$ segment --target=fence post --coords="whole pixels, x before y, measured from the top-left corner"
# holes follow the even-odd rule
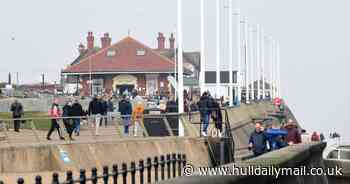
[[[184,154],[182,155],[182,159],[183,167],[187,166],[186,165],[186,155]]]
[[[113,184],[117,184],[118,182],[118,173],[119,175],[118,169],[118,165],[116,164],[115,163],[112,167],[113,172],[112,170],[113,178]]]
[[[172,155],[171,162],[172,160],[172,164],[173,178],[177,177],[176,176],[176,155],[174,152]]]
[[[181,154],[179,154],[177,155],[178,169],[178,176],[181,176],[182,174],[182,169],[181,165],[182,163],[182,159]]]
[[[67,171],[66,174],[66,183],[69,184],[73,184],[73,175],[72,171]]]
[[[147,182],[150,183],[151,183],[151,174],[152,162],[151,157],[150,159],[148,156],[146,165],[147,173]]]
[[[122,170],[123,184],[127,184],[127,175],[128,173],[127,168],[127,164],[126,163],[122,163]]]
[[[109,174],[109,170],[108,166],[104,166],[103,169],[103,178],[104,184],[108,184]]]
[[[85,169],[80,169],[80,177],[79,175],[80,184],[85,184],[86,182],[86,173]]]
[[[20,184],[24,184],[24,180],[21,176],[19,179],[18,177],[17,183]]]
[[[131,178],[131,183],[134,184],[136,183],[135,179],[136,171],[136,166],[135,162],[131,162],[130,166]]]
[[[42,184],[42,177],[39,175],[38,174],[35,178],[35,184]]]
[[[57,173],[53,173],[52,180],[52,184],[59,184],[59,174]]]
[[[140,180],[140,184],[144,184],[144,160],[140,160],[139,163],[139,170]]]
[[[167,171],[167,175],[169,180],[171,177],[171,158],[170,154],[167,154],[166,157]]]
[[[159,181],[158,180],[158,172],[159,168],[158,170],[159,166],[158,158],[156,155],[154,158],[154,172],[155,176],[154,174],[155,178],[155,182]]]
[[[97,168],[93,167],[95,168],[92,168],[91,173],[91,180],[93,184],[97,184],[98,179],[97,176]]]
[[[161,155],[160,158],[161,173],[161,180],[164,180],[165,178],[164,171],[165,173],[165,160],[164,155]]]

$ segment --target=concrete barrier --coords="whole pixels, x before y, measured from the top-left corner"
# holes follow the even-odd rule
[[[322,152],[326,145],[325,143],[321,143],[317,144],[303,144],[290,146],[280,150],[268,153],[259,157],[246,161],[233,164],[224,165],[223,167],[233,168],[234,166],[240,168],[249,166],[260,167],[264,167],[289,168],[305,166],[308,168],[314,168],[316,167],[325,168],[322,158]],[[267,184],[275,183],[282,184],[328,184],[327,176],[315,176],[305,175],[303,176],[299,175],[280,176],[277,178],[274,176],[247,176],[231,175],[202,176],[196,175],[194,176],[184,176],[179,178],[166,181],[158,182],[161,184],[209,184],[213,183],[218,184]]]

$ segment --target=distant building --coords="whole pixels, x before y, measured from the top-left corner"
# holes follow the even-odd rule
[[[61,71],[62,82],[66,88],[73,89],[78,89],[80,95],[86,96],[112,92],[118,94],[124,93],[126,91],[130,91],[135,88],[143,95],[153,95],[157,93],[162,94],[172,94],[174,90],[169,81],[169,77],[174,77],[175,69],[174,54],[175,56],[175,39],[173,35],[169,38],[169,48],[164,47],[166,39],[162,33],[158,33],[157,42],[158,40],[158,48],[153,49],[143,44],[130,36],[124,38],[115,44],[111,44],[111,39],[106,32],[101,39],[101,48],[95,46],[93,33],[89,32],[87,38],[87,48],[82,44],[79,45],[79,55],[71,64]],[[184,63],[185,85],[198,85],[199,63],[199,52],[184,53]]]

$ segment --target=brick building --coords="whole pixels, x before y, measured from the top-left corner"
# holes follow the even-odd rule
[[[130,91],[135,88],[143,95],[151,95],[157,92],[164,94],[174,93],[168,79],[169,76],[174,76],[175,68],[174,58],[175,48],[174,50],[175,39],[172,34],[169,40],[169,48],[165,47],[166,39],[162,33],[159,33],[157,38],[158,48],[153,49],[143,44],[130,36],[124,38],[115,44],[111,44],[111,39],[106,32],[101,39],[101,48],[95,46],[93,33],[89,32],[87,38],[87,48],[82,44],[79,45],[79,55],[77,59],[73,61],[70,65],[61,71],[62,79],[62,83],[67,87],[77,89],[80,95],[86,96],[98,94],[105,92],[109,93],[113,92],[117,94],[123,93],[126,90]],[[184,68],[185,74],[189,79],[198,78],[198,73],[196,69],[199,64],[199,53],[184,53]]]

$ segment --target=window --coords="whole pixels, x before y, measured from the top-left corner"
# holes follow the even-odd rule
[[[350,150],[341,150],[340,153],[340,159],[349,160],[350,160]]]
[[[139,49],[136,51],[136,55],[139,56],[144,56],[146,53],[145,49]]]
[[[334,150],[330,152],[327,157],[329,159],[338,159],[338,152],[340,151],[336,150]]]
[[[106,57],[112,57],[116,55],[116,50],[108,50],[106,55],[108,56]]]
[[[93,79],[92,82],[92,95],[101,95],[103,92],[103,79]]]

